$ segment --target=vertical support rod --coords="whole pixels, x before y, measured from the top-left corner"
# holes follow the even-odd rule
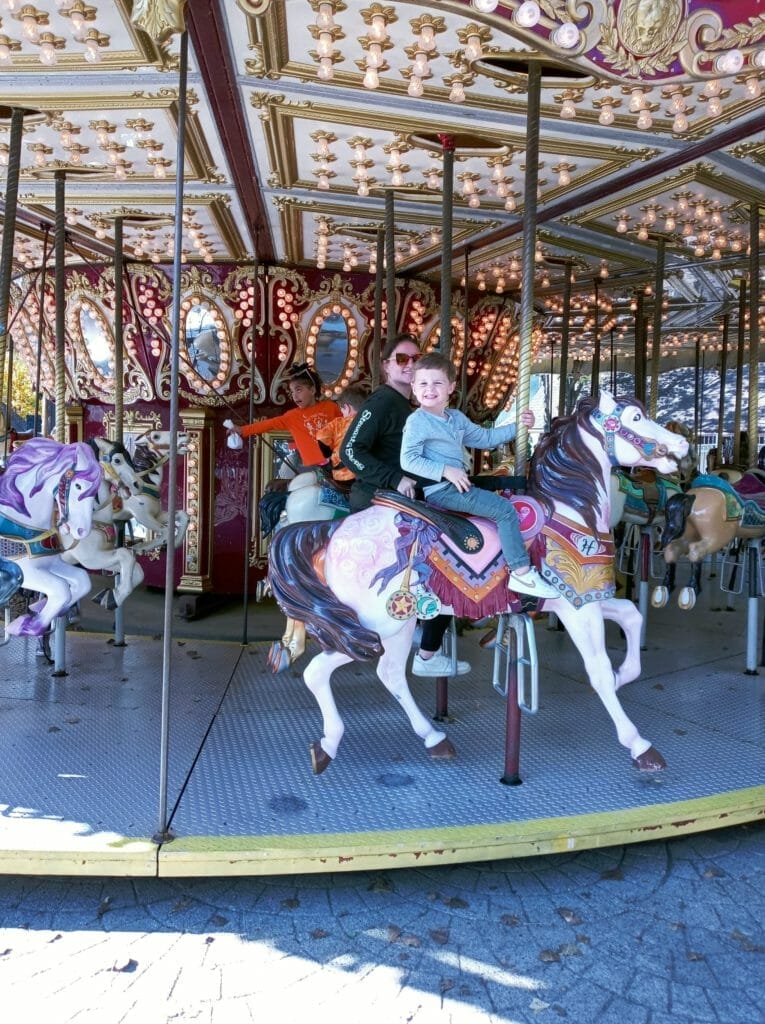
[[[186,116],[187,112],[188,35],[185,30],[180,37],[178,94],[174,249],[169,418],[170,444],[168,463],[168,530],[173,532],[175,523],[177,478],[177,434],[179,427],[179,375],[182,254]],[[158,830],[154,837],[155,841],[161,842],[173,838],[169,828],[167,799],[168,777],[170,669],[171,665],[172,617],[175,559],[173,545],[168,535],[165,581],[160,735],[160,776],[159,785]]]
[[[395,218],[394,193],[392,189],[386,189],[385,194],[385,259],[387,323],[387,341],[391,341],[395,336],[397,332],[395,281]]]
[[[615,395],[617,390],[617,363],[614,342],[614,330],[612,326],[610,330],[610,381],[611,393]]]
[[[571,259],[565,261],[563,298],[561,344],[559,370],[559,391],[557,416],[568,415],[568,355],[569,351],[571,296],[573,267]]]
[[[697,335],[695,343],[694,356],[694,399],[693,422],[693,437],[694,445],[698,446],[699,440],[700,416],[701,386],[700,376],[701,372],[701,336]]]
[[[528,429],[520,418],[520,414],[528,407],[530,394],[530,377],[532,348],[535,254],[537,215],[541,79],[541,68],[538,62],[531,60],[528,67],[527,90],[527,112],[526,167],[524,189],[522,258],[522,282],[519,313],[520,343],[518,375],[516,391],[516,457],[515,474],[522,477],[526,475],[528,439]]]
[[[115,340],[114,363],[115,392],[114,399],[115,433],[114,440],[122,445],[124,436],[124,347],[123,314],[124,283],[123,278],[124,263],[123,254],[123,217],[117,216],[114,221],[114,287],[115,291],[114,310],[114,336]],[[115,608],[114,621],[114,646],[125,646],[124,619],[124,609],[121,605]],[[117,526],[116,544],[124,547],[125,523],[119,522]]]
[[[15,234],[21,147],[25,111],[20,108],[13,108],[11,115],[7,173],[6,178],[3,233],[0,254],[0,397],[4,391],[4,381],[6,354],[8,335],[8,323]],[[11,427],[10,418],[11,410],[7,409],[7,430]]]
[[[652,419],[656,419],[658,404],[661,349],[661,333],[665,259],[665,239],[662,235],[657,241],[654,295],[653,324],[651,355],[651,384],[649,414]]]
[[[373,347],[371,363],[372,389],[380,383],[382,342],[382,315],[384,280],[385,248],[386,233],[382,227],[377,230],[376,247],[376,267],[374,301],[374,330]]]
[[[55,439],[61,443],[65,443],[65,392],[66,388],[65,367],[65,314],[66,310],[65,281],[65,187],[66,173],[62,170],[57,170],[54,175],[55,201],[55,386]]]
[[[750,207],[750,245],[749,278],[751,283],[749,299],[749,370],[748,393],[748,431],[749,451],[748,468],[756,467],[758,454],[759,364],[760,347],[759,338],[760,269],[759,238],[759,205],[753,202]]]
[[[243,573],[243,586],[242,609],[243,616],[241,644],[245,647],[248,643],[248,623],[250,566],[249,561],[253,535],[253,508],[254,502],[253,485],[255,480],[254,463],[256,437],[250,436],[248,440],[247,461],[248,459],[245,542]],[[258,323],[259,275],[259,261],[257,249],[259,234],[256,228],[255,235],[256,250],[252,262],[253,284],[253,306],[251,332],[250,361],[250,377],[248,393],[248,422],[254,422],[255,393],[254,379],[255,341],[256,327]]]
[[[732,461],[737,467],[740,463],[741,447],[742,393],[745,340],[745,324],[747,285],[746,280],[742,277],[739,283],[739,296],[737,346],[735,396],[733,433],[733,450]]]
[[[439,349],[442,354],[451,358],[452,354],[451,317],[452,244],[453,240],[453,183],[455,144],[454,138],[447,134],[439,134],[439,140],[442,146],[443,156],[442,198],[442,246],[441,269],[441,312]]]
[[[504,773],[500,780],[501,784],[514,786],[523,783],[520,774],[520,747],[521,713],[518,701],[518,638],[514,628],[510,627],[506,630],[506,642],[498,632],[497,644],[506,643],[506,720]],[[501,623],[505,617],[499,617]]]
[[[43,248],[43,257],[40,280],[38,321],[36,353],[35,392],[34,425],[34,436],[45,434],[44,425],[41,416],[41,371],[43,340],[43,333],[45,322],[45,312],[44,305],[47,276],[48,244],[49,228],[46,224]]]
[[[722,348],[720,360],[720,386],[718,410],[717,441],[715,466],[719,467],[722,463],[723,455],[723,439],[725,415],[725,405],[728,350],[730,314],[726,312],[723,317],[722,326]]]
[[[644,294],[641,289],[635,296],[634,335],[634,360],[635,396],[645,405],[646,403],[646,357],[643,333],[644,309]]]
[[[470,342],[469,334],[470,302],[469,278],[470,266],[470,252],[467,248],[464,255],[464,278],[465,282],[463,292],[464,311],[463,324],[463,347],[460,368],[460,407],[463,412],[467,412],[467,367]]]
[[[591,374],[591,395],[597,396],[599,392],[599,388],[601,352],[600,318],[599,297],[599,284],[596,278],[594,284],[595,307],[594,312],[594,339]]]

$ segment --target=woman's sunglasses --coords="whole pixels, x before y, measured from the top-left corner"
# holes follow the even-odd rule
[[[411,354],[397,352],[394,357],[396,364],[400,366],[405,366],[410,362],[414,364],[421,358],[421,353]]]

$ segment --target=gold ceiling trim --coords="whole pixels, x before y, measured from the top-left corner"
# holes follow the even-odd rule
[[[167,109],[178,103],[178,89],[164,88],[154,93],[139,89],[129,93],[108,93],[97,97],[97,107],[99,111],[134,109],[153,110]],[[61,112],[63,106],[68,111],[94,111],[94,97],[92,92],[79,94],[68,94],[64,96],[60,93],[35,94],[34,103],[36,109],[47,112]],[[192,88],[187,93],[189,106],[199,104],[199,96]],[[18,94],[12,90],[4,90],[2,94],[7,101]],[[27,90],[19,89],[18,95],[28,102],[29,94]]]

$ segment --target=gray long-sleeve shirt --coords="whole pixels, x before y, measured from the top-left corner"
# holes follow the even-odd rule
[[[432,414],[423,409],[417,409],[409,416],[404,425],[401,454],[401,466],[403,471],[438,482],[424,487],[424,494],[432,493],[449,483],[443,480],[445,466],[465,468],[463,448],[490,449],[514,439],[516,432],[515,424],[497,428],[485,428],[474,423],[459,410],[446,408],[444,418]]]

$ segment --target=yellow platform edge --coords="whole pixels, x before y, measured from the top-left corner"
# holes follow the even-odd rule
[[[679,836],[760,820],[765,816],[765,785],[722,793],[687,801],[574,816],[433,829],[281,836],[183,836],[162,845],[158,855],[159,877],[240,876],[313,873],[336,871],[374,870],[461,863],[562,853]]]

